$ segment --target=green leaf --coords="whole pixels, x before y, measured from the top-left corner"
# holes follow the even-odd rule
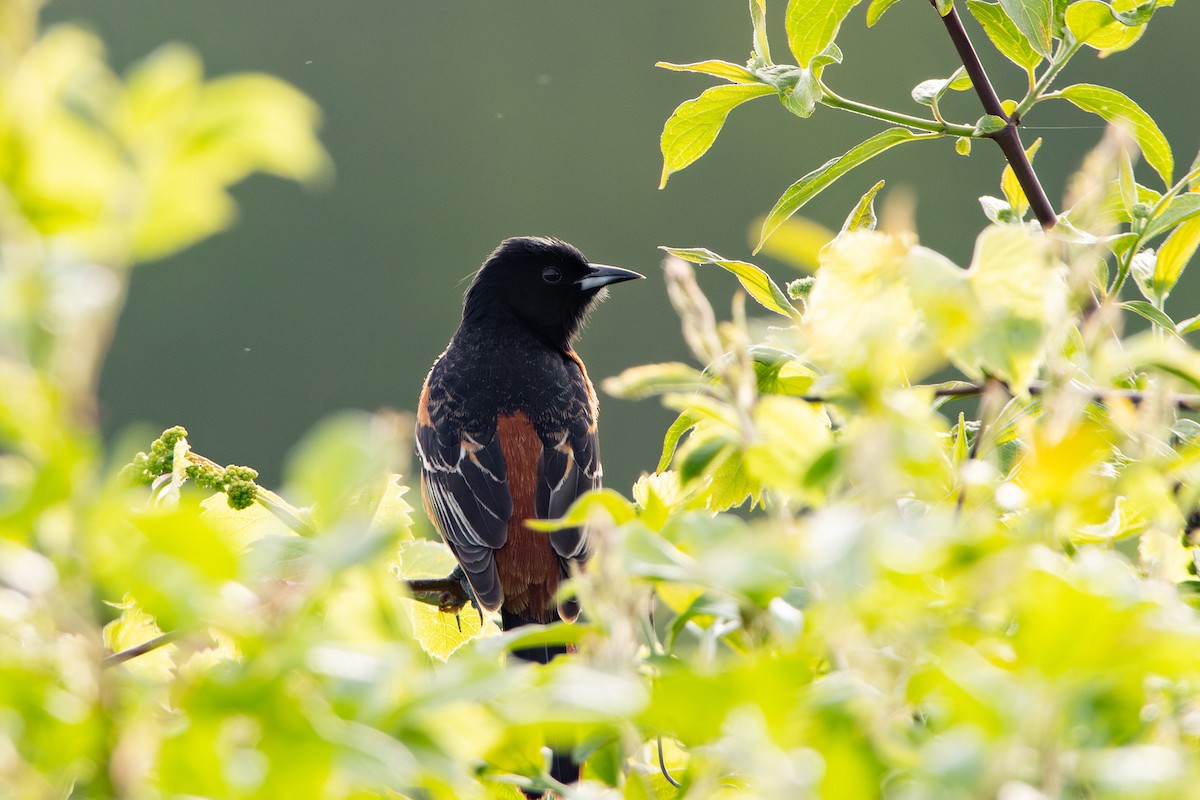
[[[668,429],[664,437],[664,441],[659,461],[655,469],[655,473],[662,473],[670,464],[679,442],[683,435],[693,428],[699,420],[697,415],[689,411],[683,411],[676,419]]]
[[[1178,333],[1174,321],[1161,310],[1150,303],[1143,300],[1122,301],[1121,306],[1141,316],[1157,326],[1172,333]]]
[[[655,66],[673,71],[701,73],[725,79],[738,84],[752,84],[760,82],[758,77],[746,67],[729,62],[718,60],[709,60],[705,61],[685,64],[678,64],[667,62],[657,62]]]
[[[812,60],[834,41],[841,23],[859,0],[789,0],[785,21],[789,45],[800,67],[808,68]]]
[[[712,87],[696,98],[685,102],[677,107],[664,126],[660,144],[664,162],[659,189],[663,188],[672,173],[682,170],[702,156],[712,145],[733,108],[751,99],[774,93],[773,87],[760,84],[736,84]]]
[[[899,0],[872,0],[867,11],[867,23],[868,27],[873,27],[887,10]]]
[[[457,650],[471,640],[481,636],[496,636],[499,631],[491,620],[484,619],[469,605],[456,614],[443,612],[435,606],[405,597],[402,601],[408,609],[414,637],[424,652],[441,661],[445,661]],[[456,564],[454,557],[446,546],[438,542],[417,539],[400,544],[400,573],[404,579],[429,578],[440,578],[450,574]]]
[[[873,205],[875,197],[885,184],[885,180],[878,180],[860,199],[855,208],[846,219],[842,227],[841,232],[864,230],[875,230],[877,220]]]
[[[1065,24],[1075,38],[1079,41],[1104,53],[1114,52],[1126,49],[1139,39],[1144,31],[1144,25],[1131,27],[1120,21],[1115,10],[1109,5],[1099,0],[1080,0],[1067,8],[1065,14]]]
[[[598,489],[589,491],[576,500],[564,517],[557,519],[531,519],[526,521],[526,526],[534,530],[549,532],[588,524],[598,509],[619,526],[635,517],[635,511],[631,502],[612,489]]]
[[[895,127],[884,131],[866,140],[840,156],[834,158],[804,176],[786,190],[764,220],[759,241],[754,252],[758,251],[769,236],[787,219],[818,194],[852,169],[890,148],[905,142],[939,138],[939,134],[925,133],[915,133],[907,128]]]
[[[765,0],[750,0],[750,11],[752,19],[753,33],[753,53],[765,64],[771,64],[771,57],[766,28]]]
[[[664,247],[663,250],[683,260],[698,264],[715,264],[734,274],[747,292],[764,307],[781,315],[794,319],[798,318],[798,313],[781,289],[777,286],[767,273],[760,268],[747,262],[725,259],[713,252],[704,248],[674,248]]]
[[[970,12],[980,24],[991,41],[1000,53],[1015,64],[1029,71],[1035,68],[1043,59],[999,5],[981,0],[968,0],[967,5]]]
[[[1029,205],[1023,189],[1020,185],[1010,164],[1006,164],[1002,174],[1000,185],[1012,210],[1018,219],[1023,219]],[[1042,139],[1038,137],[1025,152],[1031,163],[1042,143]]]
[[[1144,239],[1149,240],[1170,230],[1181,223],[1200,215],[1200,193],[1191,192],[1175,196],[1156,216],[1150,219],[1144,234]]]
[[[602,387],[608,394],[626,399],[641,399],[665,392],[695,391],[707,388],[711,385],[699,370],[680,362],[663,363],[637,366],[627,369],[618,375],[602,381]]]
[[[1006,127],[1008,123],[1001,117],[989,114],[981,116],[977,121],[972,135],[979,137],[986,137],[998,132]]]
[[[1009,18],[1035,51],[1045,58],[1049,58],[1051,54],[1053,8],[1051,0],[1000,0],[1000,6]]]
[[[1096,114],[1112,124],[1128,128],[1141,150],[1146,160],[1168,186],[1172,184],[1173,158],[1169,143],[1153,119],[1135,102],[1123,94],[1111,88],[1089,84],[1077,84],[1061,90],[1053,96],[1066,99],[1085,111]]]
[[[969,156],[971,152],[972,142],[971,137],[958,137],[955,142],[955,149],[957,154],[964,156]]]
[[[1158,250],[1153,276],[1153,283],[1159,296],[1165,298],[1177,283],[1183,270],[1200,245],[1200,216],[1189,220],[1178,227],[1169,235]]]
[[[917,103],[931,107],[935,107],[945,93],[950,90],[963,91],[972,87],[972,83],[964,68],[960,67],[948,79],[929,79],[917,85],[911,92],[912,97]]]

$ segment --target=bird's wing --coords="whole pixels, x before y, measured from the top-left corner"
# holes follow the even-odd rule
[[[418,421],[416,432],[416,448],[422,471],[422,493],[427,512],[462,567],[481,606],[494,612],[502,602],[503,594],[497,575],[494,551],[506,544],[508,520],[512,517],[512,501],[507,482],[505,462],[495,430],[480,432],[455,431],[448,421],[426,418]]]
[[[570,352],[579,370],[579,380],[570,382],[568,402],[561,405],[551,424],[546,425],[542,432],[543,450],[539,466],[535,509],[538,518],[555,519],[564,516],[576,499],[589,490],[600,488],[602,476],[597,428],[597,406],[594,391],[581,362]],[[585,561],[590,550],[586,529],[575,527],[553,532],[550,536],[554,551],[566,561]]]

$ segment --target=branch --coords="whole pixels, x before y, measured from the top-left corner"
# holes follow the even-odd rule
[[[934,397],[952,399],[979,396],[985,391],[988,382],[980,383],[960,381],[930,386],[915,386],[911,388],[933,388]],[[1099,403],[1112,399],[1122,399],[1138,405],[1156,395],[1148,391],[1113,388],[1081,388],[1089,389],[1093,401]],[[1171,394],[1172,405],[1177,409],[1183,411],[1200,411],[1200,394]],[[1029,393],[1034,396],[1044,395],[1050,386],[1044,381],[1035,381],[1028,388]],[[821,395],[802,395],[801,400],[811,403],[824,403],[835,402],[837,398]]]
[[[453,573],[445,578],[427,579],[400,579],[414,600],[439,607],[442,612],[457,612],[472,601],[462,581]]]
[[[133,647],[112,654],[104,658],[100,665],[104,668],[113,667],[167,645],[179,638],[184,632],[180,630],[174,630],[162,634],[154,638]]]
[[[1044,230],[1050,230],[1057,223],[1057,216],[1036,175],[1021,143],[1017,128],[1019,117],[1011,117],[1005,113],[1001,102],[969,38],[956,9],[952,8],[942,20],[979,97],[985,113],[1005,120],[1007,126],[990,136],[999,145],[1040,224]],[[936,2],[930,0],[936,10]]]

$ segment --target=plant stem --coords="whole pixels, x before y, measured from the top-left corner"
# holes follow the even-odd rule
[[[176,630],[166,632],[154,638],[133,647],[111,654],[103,659],[102,666],[106,668],[115,666],[162,647],[173,642],[182,635],[182,631]]]
[[[947,135],[966,137],[974,136],[974,126],[939,122],[896,112],[843,98],[830,90],[822,83],[822,96],[819,102],[827,106],[841,109],[876,119],[920,130]]]
[[[1012,115],[1017,122],[1039,101],[1049,85],[1071,58],[1081,47],[1082,43],[1064,40],[1045,71],[1018,105]]]
[[[961,398],[974,397],[983,393],[987,387],[986,383],[958,381],[934,386],[913,386],[914,389],[922,388],[933,389],[933,393],[936,398]],[[1088,389],[1094,402],[1102,403],[1109,399],[1123,399],[1136,405],[1145,401],[1152,394],[1146,391],[1115,388],[1079,387]],[[1200,411],[1200,394],[1171,394],[1171,402],[1175,408],[1182,411]],[[825,403],[836,402],[837,398],[823,395],[805,395],[799,398],[808,403]],[[1049,385],[1042,381],[1035,381],[1028,388],[1029,394],[1035,396],[1044,395]]]
[[[998,117],[1006,121],[1006,126],[990,136],[999,145],[1040,224],[1044,230],[1050,230],[1057,223],[1057,216],[1029,161],[1019,137],[1016,120],[1005,113],[1001,102],[982,65],[956,10],[952,8],[946,15],[941,18],[979,97],[986,114]]]

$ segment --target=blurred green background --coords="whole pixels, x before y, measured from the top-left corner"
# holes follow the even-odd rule
[[[196,449],[222,462],[249,463],[275,484],[287,450],[319,417],[340,408],[413,408],[423,375],[455,329],[466,278],[500,239],[515,234],[544,233],[570,240],[593,259],[644,271],[652,280],[617,287],[578,346],[596,382],[634,364],[687,357],[659,275],[657,245],[706,246],[728,257],[749,258],[748,229],[794,179],[881,128],[871,121],[821,107],[808,121],[793,117],[771,98],[737,109],[711,153],[658,191],[660,128],[674,107],[714,81],[655,69],[654,61],[746,60],[751,40],[746,3],[739,0],[458,2],[223,0],[200,2],[57,0],[44,12],[48,21],[78,21],[102,35],[118,70],[172,39],[200,49],[210,75],[259,70],[280,76],[312,96],[324,111],[323,137],[337,170],[329,185],[305,191],[282,181],[256,177],[236,190],[243,212],[236,228],[137,273],[101,383],[102,422],[109,436],[135,423],[187,425]],[[803,213],[836,229],[861,193],[879,178],[915,192],[921,241],[965,265],[983,218],[975,197],[995,193],[1003,162],[997,149],[978,142],[971,158],[955,156],[952,139],[893,150],[846,178],[807,207]],[[1121,89],[1155,117],[1175,149],[1178,175],[1200,146],[1200,59],[1194,58],[1200,3],[1182,1],[1158,13],[1139,45],[1103,61],[1085,53],[1070,66],[1060,83],[1099,82]],[[864,4],[852,12],[839,39],[846,62],[825,72],[826,81],[843,96],[917,113],[908,91],[922,79],[947,76],[957,65],[953,49],[928,2],[904,0],[868,31]],[[670,414],[654,404],[604,398],[601,424],[608,484],[622,491],[655,461]],[[1046,137],[1035,165],[1057,207],[1066,177],[1102,133],[1098,120],[1062,103],[1041,105],[1027,120],[1026,143]],[[1025,76],[989,49],[977,24],[966,22],[1002,96],[1021,96]],[[702,276],[719,313],[727,313],[732,280],[716,272]],[[782,0],[769,4],[775,59],[787,61]],[[969,123],[982,113],[973,93],[948,99],[946,115]],[[1183,286],[1168,304],[1177,317],[1189,315],[1200,294]],[[791,268],[758,260],[783,281]]]

